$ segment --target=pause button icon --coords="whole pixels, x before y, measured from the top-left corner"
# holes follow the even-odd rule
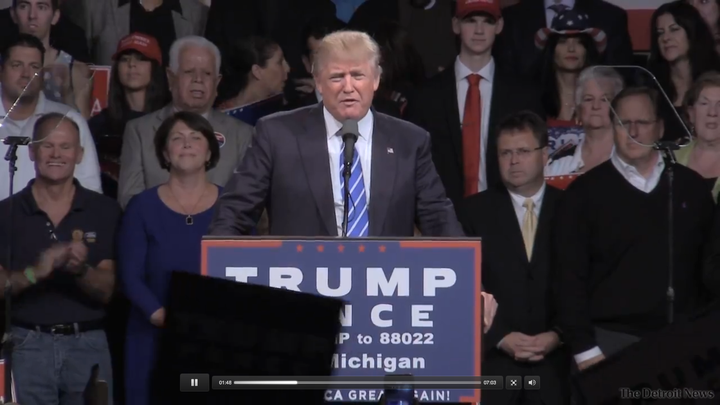
[[[180,374],[180,392],[208,392],[210,388],[209,383],[209,374]]]

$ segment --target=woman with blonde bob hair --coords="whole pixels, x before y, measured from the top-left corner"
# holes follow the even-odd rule
[[[559,176],[586,172],[609,159],[614,145],[612,119],[612,113],[610,109],[610,102],[625,87],[622,77],[612,68],[599,66],[586,68],[580,73],[576,85],[575,94],[578,116],[583,132],[577,145],[568,144],[551,155],[545,170],[545,176]]]
[[[679,163],[694,170],[706,179],[709,188],[716,202],[720,191],[720,148],[720,72],[710,71],[703,74],[696,80],[685,95],[683,105],[688,120],[691,125],[691,131],[694,139],[685,147],[675,153]]]

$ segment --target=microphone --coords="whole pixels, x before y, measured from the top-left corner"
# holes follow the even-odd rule
[[[344,186],[343,189],[344,213],[342,227],[342,237],[347,237],[347,231],[349,220],[350,180],[353,162],[355,148],[355,144],[357,141],[359,132],[357,120],[348,119],[343,122],[343,126],[340,131],[341,136],[344,144],[343,161],[343,174],[342,172]]]
[[[7,136],[3,138],[2,137],[3,144],[11,146],[26,146],[30,144],[31,142],[31,138],[27,137],[19,136]]]
[[[358,127],[358,121],[356,120],[349,119],[344,121],[340,132],[344,145],[344,167],[343,174],[346,178],[346,184],[349,179],[351,173],[355,144],[357,141],[359,132]]]

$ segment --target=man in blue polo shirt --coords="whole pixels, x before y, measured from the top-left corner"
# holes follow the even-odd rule
[[[77,124],[60,113],[49,113],[37,119],[29,152],[36,169],[36,177],[22,190],[0,203],[0,286],[9,281],[12,287],[12,371],[14,375],[18,402],[27,405],[43,405],[57,403],[61,397],[64,404],[83,405],[83,393],[94,365],[99,364],[99,378],[112,387],[111,363],[107,340],[103,330],[105,313],[104,306],[109,300],[115,284],[114,248],[116,228],[121,214],[118,204],[108,197],[85,188],[74,178],[75,167],[82,159],[83,153]]]

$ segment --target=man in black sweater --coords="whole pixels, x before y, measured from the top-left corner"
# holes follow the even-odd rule
[[[657,114],[657,92],[652,88],[626,88],[612,102],[611,118],[615,124],[615,151],[610,160],[581,176],[570,185],[558,208],[553,246],[559,279],[558,303],[559,321],[563,339],[569,345],[579,369],[583,370],[667,325],[669,275],[668,264],[668,194],[667,167],[660,152],[649,147],[663,136],[663,123]],[[691,312],[700,304],[702,285],[701,253],[713,218],[713,201],[703,179],[692,170],[680,165],[674,165],[674,279],[672,283],[675,293],[674,307],[677,319]]]

